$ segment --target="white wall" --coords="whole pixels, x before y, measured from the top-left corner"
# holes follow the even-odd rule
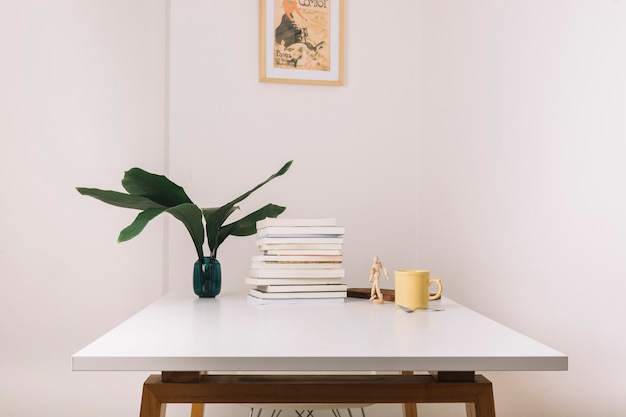
[[[258,2],[253,2],[250,12],[242,12],[241,3],[180,0],[171,4],[171,90],[170,173],[172,179],[184,185],[193,200],[206,207],[221,205],[248,190],[276,171],[288,160],[294,160],[291,170],[258,191],[240,204],[242,216],[270,202],[286,206],[285,217],[334,217],[347,228],[344,256],[347,272],[346,282],[353,286],[368,286],[369,267],[374,256],[380,256],[389,269],[410,263],[414,256],[416,214],[416,180],[414,163],[418,125],[418,45],[415,23],[419,18],[418,4],[412,0],[398,1],[405,14],[398,16],[395,9],[373,7],[367,2],[347,1],[345,5],[345,85],[341,87],[258,83]],[[221,246],[218,254],[223,270],[223,291],[244,291],[248,288],[243,281],[249,267],[250,257],[255,254],[254,237],[231,237]],[[170,285],[171,291],[191,291],[190,267],[196,256],[184,226],[170,223]],[[237,406],[211,406],[211,413],[240,416],[246,412]],[[398,404],[375,406],[381,416],[401,412]],[[377,51],[400,60],[376,59]],[[184,416],[188,409],[178,405],[179,415]],[[383,22],[381,27],[372,26],[373,21]]]
[[[349,285],[364,285],[371,257],[379,254],[388,267],[426,267],[444,279],[446,294],[571,356],[569,373],[492,373],[499,416],[623,415],[618,378],[624,374],[625,336],[617,330],[624,313],[620,297],[624,289],[624,170],[621,158],[626,122],[625,4],[617,0],[398,1],[391,7],[372,7],[372,3],[346,0],[346,86],[326,87],[257,83],[257,2],[246,13],[238,2],[175,1],[169,13],[166,1],[57,0],[54,5],[34,0],[0,1],[0,183],[2,198],[0,222],[0,366],[6,373],[0,384],[0,416],[137,415],[143,373],[71,373],[70,355],[166,291],[191,291],[190,268],[195,256],[186,231],[172,220],[166,233],[159,220],[134,241],[115,244],[118,231],[132,220],[132,214],[77,195],[76,185],[117,188],[124,170],[134,166],[168,171],[202,205],[220,204],[261,181],[288,159],[295,159],[292,170],[241,204],[245,213],[269,201],[288,206],[287,216],[336,216],[348,229],[346,255]],[[253,253],[253,238],[231,238],[221,247],[225,291],[242,290],[247,260]],[[420,406],[420,416],[462,415],[462,409],[450,406]],[[399,414],[399,407],[375,406],[369,416]],[[221,415],[243,415],[237,406],[220,406]],[[173,415],[187,415],[183,407],[172,407]],[[607,289],[598,295],[601,279]]]
[[[626,149],[626,4],[622,1],[549,0],[545,1],[438,0],[422,2],[422,120],[419,145],[419,176],[418,259],[444,279],[449,296],[570,356],[570,371],[561,373],[489,373],[494,382],[497,413],[502,416],[625,416],[621,379],[626,373],[626,337],[620,327],[626,313],[623,300],[626,270],[626,165],[622,159]]]
[[[154,300],[162,292],[162,223],[157,222],[135,241],[117,245],[117,233],[132,221],[133,213],[108,206],[78,194],[75,186],[93,186],[120,189],[123,171],[136,165],[155,170],[163,169],[164,105],[164,2],[151,0],[117,1],[58,0],[54,2],[26,0],[16,2],[0,1],[0,310],[0,415],[4,417],[57,416],[109,416],[134,415],[138,409],[138,397],[145,373],[71,373],[70,355]]]
[[[270,201],[286,205],[291,216],[334,216],[350,230],[346,255],[350,283],[366,283],[372,256],[379,255],[391,269],[412,260],[416,220],[415,177],[412,162],[415,153],[417,130],[418,43],[413,25],[419,18],[418,4],[410,0],[400,2],[407,13],[398,19],[392,10],[378,10],[358,1],[346,3],[346,86],[340,87],[258,84],[258,7],[255,1],[247,13],[238,2],[175,1],[171,6],[171,24],[166,1],[59,0],[53,5],[43,1],[0,2],[0,41],[3,63],[0,67],[0,142],[2,205],[0,244],[0,273],[4,289],[0,292],[1,366],[11,376],[0,381],[0,416],[137,415],[144,373],[70,373],[70,355],[159,296],[163,289],[191,292],[191,265],[196,258],[185,229],[169,220],[167,246],[163,246],[163,227],[157,222],[132,241],[119,245],[114,242],[120,229],[130,223],[133,213],[113,208],[75,193],[75,185],[119,189],[123,171],[133,166],[170,173],[203,207],[223,203],[260,182],[289,159],[296,160],[291,171],[244,202],[242,210],[252,210]],[[232,238],[221,247],[220,258],[224,267],[224,291],[244,290],[243,277],[253,249],[253,238]],[[373,59],[372,51],[383,51],[390,56],[405,56],[401,63]],[[241,415],[247,411],[237,406],[221,406],[221,415]],[[371,22],[381,17],[389,26],[373,31]],[[186,415],[188,408],[171,406],[169,415]],[[410,54],[404,43],[389,44],[389,38],[410,39]],[[164,64],[171,41],[171,68]]]
[[[416,202],[414,190],[416,181],[414,163],[418,125],[417,118],[418,54],[417,34],[414,28],[419,16],[418,4],[412,0],[397,2],[405,12],[400,18],[393,9],[375,8],[363,2],[347,1],[345,7],[346,66],[344,87],[258,83],[258,2],[253,2],[250,12],[242,13],[238,2],[209,2],[193,0],[171,2],[171,99],[170,172],[175,181],[184,184],[193,200],[206,207],[224,204],[256,185],[280,168],[284,162],[293,159],[295,163],[286,175],[275,180],[241,203],[241,216],[270,202],[287,206],[284,216],[334,217],[347,228],[345,259],[348,272],[347,283],[366,286],[372,259],[377,254],[392,268],[413,259]],[[220,248],[218,259],[223,263],[224,291],[247,289],[243,282],[251,255],[255,254],[254,237],[231,237]],[[187,232],[179,223],[170,226],[170,285],[172,290],[189,291],[191,283],[188,275],[196,254]],[[403,57],[399,60],[375,59],[373,51],[383,51],[386,57]],[[384,29],[373,30],[371,21],[385,22]],[[407,44],[411,44],[411,53],[407,53]]]

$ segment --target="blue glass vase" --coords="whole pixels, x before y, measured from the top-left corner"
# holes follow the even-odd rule
[[[221,287],[221,266],[218,260],[212,257],[204,257],[203,260],[198,260],[194,263],[193,284],[195,294],[203,298],[216,296],[220,293]]]

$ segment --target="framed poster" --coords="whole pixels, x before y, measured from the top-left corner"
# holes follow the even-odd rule
[[[260,0],[260,82],[273,82],[337,85],[343,85],[343,0]]]

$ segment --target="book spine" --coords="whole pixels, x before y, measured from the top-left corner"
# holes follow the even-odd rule
[[[270,237],[275,236],[309,237],[317,236],[321,237],[336,236],[342,236],[345,232],[345,228],[341,226],[321,226],[317,227],[313,226],[267,226],[269,227],[257,228],[257,233],[260,238],[264,236]]]
[[[339,269],[343,267],[342,263],[335,262],[325,263],[316,263],[312,262],[296,263],[292,262],[288,263],[279,263],[257,262],[252,262],[250,269]]]
[[[250,269],[249,274],[250,277],[265,278],[343,278],[345,275],[345,270],[342,268],[337,268],[335,269]]]
[[[326,262],[342,262],[342,255],[257,255],[252,257],[252,262],[276,262],[287,263],[292,262],[296,263],[311,262],[317,263]]]
[[[321,292],[304,292],[282,293],[265,293],[261,291],[254,289],[250,289],[249,294],[258,298],[275,299],[286,299],[290,298],[294,299],[305,298],[338,298],[347,296],[347,291]]]
[[[301,227],[314,226],[318,227],[321,226],[336,226],[336,218],[266,218],[256,222],[257,229],[260,228],[272,226],[297,226]]]
[[[267,278],[245,277],[245,284],[256,286],[263,285],[316,285],[341,284],[341,278],[293,278],[295,279],[287,278]]]
[[[267,250],[263,250],[263,253],[267,255],[292,255],[296,256],[300,255],[311,256],[318,256],[325,255],[340,256],[343,251],[336,249],[269,249]]]
[[[261,250],[268,249],[331,249],[338,250],[342,249],[343,245],[339,243],[262,243],[258,245]]]
[[[347,284],[305,284],[303,285],[259,285],[255,288],[259,291],[266,293],[278,293],[301,292],[322,292],[345,291],[347,297]]]
[[[298,238],[288,237],[275,237],[273,238],[261,238],[256,240],[255,245],[260,246],[266,244],[305,244],[309,243],[318,244],[322,243],[329,244],[343,244],[344,242],[342,237],[302,237]]]

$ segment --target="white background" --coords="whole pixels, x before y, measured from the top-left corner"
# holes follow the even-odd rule
[[[292,158],[292,170],[241,203],[244,214],[270,202],[288,206],[285,216],[336,217],[347,229],[345,256],[348,285],[365,287],[372,256],[379,255],[388,268],[427,268],[444,281],[447,296],[571,356],[568,373],[492,373],[498,416],[624,416],[620,379],[626,372],[626,337],[620,329],[624,316],[626,165],[623,161],[626,129],[626,4],[622,0],[403,0],[387,3],[346,0],[345,86],[339,87],[258,83],[258,2],[63,0],[0,1],[0,334],[0,416],[137,416],[141,384],[148,373],[71,373],[70,355],[167,291],[191,291],[191,268],[195,251],[185,230],[175,219],[158,218],[135,240],[117,245],[117,234],[136,214],[78,195],[75,185],[119,189],[124,170],[134,166],[169,174],[202,206],[219,205],[251,188]],[[243,277],[254,248],[253,238],[230,238],[220,249],[225,291],[244,290]],[[462,406],[419,406],[420,416],[464,415]],[[369,416],[399,415],[400,406],[372,406]],[[240,406],[215,406],[223,416],[247,415]],[[175,406],[171,415],[187,415],[188,407]]]

